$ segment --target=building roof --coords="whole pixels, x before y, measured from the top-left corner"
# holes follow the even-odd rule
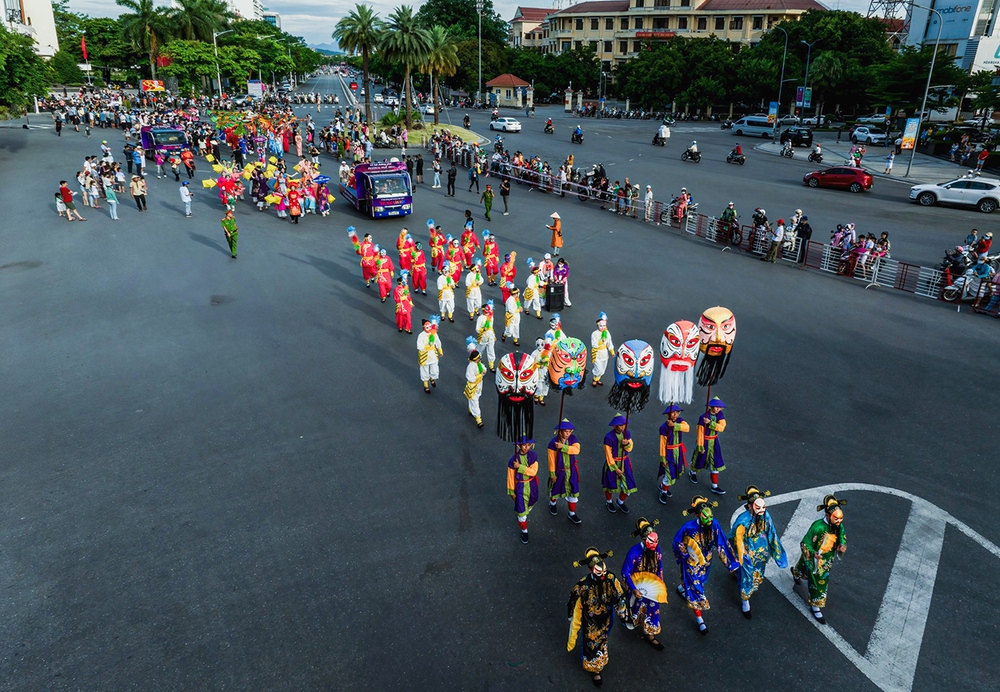
[[[535,21],[539,22],[543,21],[547,15],[555,12],[555,8],[543,8],[518,6],[511,23],[518,21],[524,21],[531,22]]]
[[[597,13],[628,12],[630,4],[629,0],[593,0],[573,5],[557,12],[553,12],[553,14],[563,15],[583,13]]]
[[[815,0],[708,0],[696,8],[700,11],[746,11],[750,12],[767,10],[774,11],[793,11],[824,10],[829,9]]]
[[[504,73],[486,83],[486,86],[491,87],[530,87],[529,83],[509,73]]]

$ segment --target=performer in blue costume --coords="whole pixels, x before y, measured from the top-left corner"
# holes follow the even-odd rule
[[[701,612],[710,608],[704,589],[709,577],[713,554],[717,551],[722,562],[731,572],[738,569],[739,565],[720,524],[714,519],[712,507],[718,506],[718,502],[710,503],[704,496],[696,496],[692,499],[690,508],[682,513],[686,516],[695,516],[678,530],[673,541],[673,550],[681,571],[682,582],[677,588],[678,593],[686,599],[689,608],[693,609],[701,634],[707,634],[708,629]]]
[[[666,590],[663,586],[663,572],[662,553],[654,527],[659,524],[659,520],[655,520],[651,523],[643,516],[636,521],[636,531],[632,532],[632,538],[640,537],[640,542],[632,547],[627,554],[622,566],[621,575],[625,585],[631,592],[629,601],[631,621],[625,625],[630,629],[640,626],[640,635],[656,649],[662,651],[664,647],[655,637],[661,632],[659,598],[666,602]],[[653,589],[645,590],[646,585],[653,585]]]
[[[732,547],[740,564],[740,569],[738,573],[742,612],[747,619],[751,619],[750,598],[763,582],[766,565],[773,558],[777,566],[783,569],[788,566],[787,554],[781,543],[779,536],[766,506],[764,498],[770,495],[769,491],[760,491],[757,487],[750,485],[739,499],[746,501],[745,510],[735,521],[730,536]]]

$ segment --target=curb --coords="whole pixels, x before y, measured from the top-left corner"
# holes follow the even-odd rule
[[[894,176],[883,173],[879,173],[874,170],[866,168],[865,170],[874,177],[913,185],[926,184],[927,181],[920,180],[899,176]],[[774,156],[780,156],[780,150],[776,151],[772,151],[763,147],[772,146],[779,146],[772,143],[762,143],[753,146],[754,150],[759,151]],[[838,165],[847,165],[847,161],[846,157],[837,157],[845,159],[843,164],[830,163],[829,166]],[[798,160],[808,162],[807,160],[793,156],[792,161]]]

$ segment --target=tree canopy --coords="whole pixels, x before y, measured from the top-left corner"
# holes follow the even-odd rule
[[[25,111],[35,96],[46,96],[51,78],[51,70],[49,65],[35,53],[33,39],[29,36],[10,31],[0,24],[0,113],[8,115],[19,114]]]
[[[458,40],[478,39],[479,17],[476,7],[476,0],[427,0],[420,8],[416,16],[422,26],[428,28],[438,25],[443,27]],[[482,37],[484,45],[488,42],[502,46],[506,43],[508,36],[507,23],[495,10],[492,0],[484,0],[482,16]]]

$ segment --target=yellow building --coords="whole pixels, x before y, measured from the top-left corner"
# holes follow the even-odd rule
[[[536,45],[545,53],[558,53],[588,45],[594,48],[605,70],[625,61],[637,53],[643,41],[652,41],[680,36],[687,37],[716,37],[750,45],[756,44],[763,34],[782,21],[796,20],[807,11],[828,9],[815,0],[594,0],[576,4],[560,10],[551,9],[544,22],[521,33],[520,45],[529,46]],[[530,8],[518,8],[521,13]]]

